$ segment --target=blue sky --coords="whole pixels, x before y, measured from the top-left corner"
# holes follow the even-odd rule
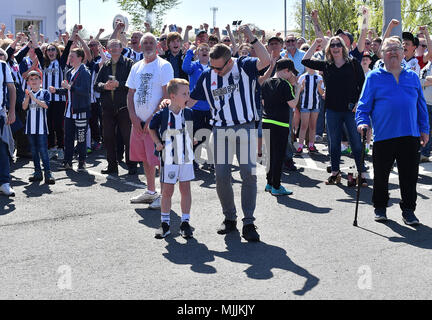
[[[182,3],[176,8],[169,11],[165,18],[165,24],[176,24],[184,27],[189,24],[198,28],[201,23],[206,22],[212,27],[213,21],[213,14],[210,8],[215,7],[219,8],[216,18],[217,26],[223,29],[228,24],[235,20],[243,20],[243,22],[254,23],[261,28],[267,30],[275,30],[280,31],[284,29],[284,0],[182,0]],[[121,11],[116,0],[109,0],[103,4],[101,0],[81,0],[81,22],[86,29],[92,34],[96,34],[101,26],[106,30],[105,35],[112,31],[112,22],[115,15],[120,14],[128,15]],[[78,22],[79,13],[78,6],[79,0],[66,0],[67,12],[67,29],[69,30],[73,24]],[[301,0],[287,0],[287,25],[289,30],[294,27],[292,11],[296,1]]]

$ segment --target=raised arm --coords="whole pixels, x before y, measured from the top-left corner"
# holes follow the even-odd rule
[[[240,26],[239,30],[245,34],[245,36],[254,48],[256,55],[258,59],[257,64],[257,70],[261,70],[270,65],[270,56],[268,52],[262,43],[255,37],[254,36],[248,25],[242,25],[244,26]]]
[[[418,29],[424,33],[426,39],[427,47],[427,53],[424,54],[423,60],[425,63],[432,60],[432,41],[430,37],[429,31],[427,26],[422,26]]]
[[[362,27],[360,36],[358,42],[358,49],[360,53],[364,52],[365,48],[365,43],[368,31],[369,23],[369,11],[367,7],[363,7],[362,10]]]
[[[226,29],[230,38],[232,46],[232,54],[235,55],[237,54],[239,48],[236,42],[236,40],[232,32],[229,24],[227,24]]]
[[[317,38],[319,38],[323,39],[323,44],[322,42],[323,47],[326,45],[327,41],[321,28],[319,23],[318,10],[314,9],[311,13],[311,17],[313,24],[315,32]]]
[[[187,43],[189,40],[189,31],[192,30],[193,27],[190,25],[188,25],[185,30],[183,39],[183,43]]]

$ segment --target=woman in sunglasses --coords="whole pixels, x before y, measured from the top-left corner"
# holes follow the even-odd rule
[[[326,91],[325,108],[326,112],[327,128],[330,146],[331,166],[331,175],[326,182],[327,185],[340,183],[341,179],[340,165],[341,149],[341,142],[343,126],[345,124],[357,167],[361,167],[361,171],[365,172],[365,167],[361,160],[361,154],[362,148],[360,135],[357,131],[355,119],[355,113],[356,107],[365,79],[364,73],[359,62],[355,59],[350,58],[348,49],[340,36],[334,36],[328,42],[325,51],[325,61],[310,60],[316,50],[317,47],[322,44],[323,38],[316,39],[314,43],[305,55],[301,63],[309,68],[316,70],[323,71],[323,76],[326,87]],[[368,186],[363,173],[361,179],[362,186]]]

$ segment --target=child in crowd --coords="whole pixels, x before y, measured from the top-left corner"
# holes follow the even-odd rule
[[[55,184],[55,180],[50,171],[50,165],[49,161],[47,139],[48,139],[47,112],[48,106],[50,99],[50,95],[47,90],[41,88],[42,81],[40,73],[36,71],[30,71],[27,76],[27,83],[31,89],[25,91],[25,98],[23,102],[23,110],[27,110],[27,118],[25,132],[28,136],[31,148],[35,171],[29,179],[30,182],[39,181],[43,180],[42,172],[40,164],[40,158],[42,158],[45,176],[45,184]]]
[[[282,168],[288,141],[290,117],[290,107],[294,109],[298,103],[299,87],[297,89],[297,93],[294,93],[293,85],[295,85],[298,72],[295,68],[293,60],[288,59],[282,59],[276,62],[276,76],[265,81],[262,86],[261,91],[263,102],[263,134],[267,151],[267,159],[270,157],[267,163],[267,184],[265,191],[270,193],[275,196],[291,195],[293,192],[284,188],[281,184],[281,176]]]
[[[299,144],[295,154],[299,155],[302,154],[304,146],[307,129],[309,128],[309,142],[308,149],[310,154],[317,153],[317,150],[315,146],[315,141],[316,125],[320,109],[320,98],[324,93],[323,77],[314,70],[306,67],[306,73],[301,76],[298,81],[299,86],[303,92],[300,110],[301,114],[301,126],[299,136]]]
[[[195,179],[193,164],[194,155],[193,150],[193,127],[192,109],[185,108],[189,98],[189,82],[183,79],[172,79],[167,86],[167,90],[171,103],[168,107],[156,113],[150,123],[150,134],[156,146],[156,150],[160,156],[160,163],[161,167],[160,174],[162,194],[161,207],[161,225],[155,236],[158,239],[162,239],[170,234],[170,221],[171,201],[174,191],[175,184],[179,181],[179,186],[181,197],[181,203],[182,215],[180,229],[180,233],[183,238],[188,239],[193,237],[192,229],[189,224],[191,204],[192,200],[191,196],[190,181]]]

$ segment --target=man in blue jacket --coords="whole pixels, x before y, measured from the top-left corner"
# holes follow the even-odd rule
[[[387,221],[386,208],[389,200],[388,185],[389,176],[395,160],[397,161],[402,200],[400,204],[404,223],[408,225],[418,225],[419,221],[415,215],[417,194],[416,187],[418,177],[420,154],[420,147],[427,144],[430,130],[428,118],[428,112],[420,81],[415,72],[411,70],[406,70],[401,67],[404,52],[401,41],[395,36],[384,40],[382,51],[383,51],[384,67],[376,69],[369,73],[366,79],[356,113],[356,119],[359,132],[365,129],[369,129],[372,123],[374,134],[373,156],[374,174],[373,202],[375,209],[375,221]]]

